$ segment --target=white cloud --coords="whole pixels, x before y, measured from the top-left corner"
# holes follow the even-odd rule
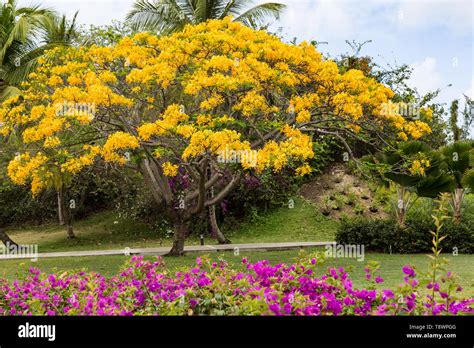
[[[409,83],[412,87],[416,87],[420,93],[420,94],[424,94],[430,91],[436,90],[437,88],[441,87],[441,76],[437,69],[437,62],[435,58],[431,57],[427,57],[421,62],[417,62],[411,65],[413,72],[410,78]]]
[[[364,9],[369,8],[363,4],[347,0],[324,0],[312,1],[282,0],[288,7],[281,19],[275,26],[285,28],[284,34],[291,38],[296,37],[300,40],[306,40],[315,39],[319,41],[324,40],[346,39],[355,33],[360,32],[365,29],[363,23],[367,20],[367,16],[364,16]]]
[[[472,99],[474,99],[474,75],[472,75],[471,79],[471,83],[470,88],[466,90],[463,94],[464,94],[471,98]]]
[[[92,24],[97,25],[102,25],[111,24],[112,20],[123,20],[128,12],[132,7],[134,0],[19,0],[19,6],[30,6],[33,4],[41,4],[42,7],[51,8],[61,14],[66,14],[70,19],[76,11],[79,11],[78,18],[78,23],[88,25]]]
[[[429,29],[435,27],[441,27],[449,31],[454,34],[463,35],[472,35],[473,29],[473,5],[472,0],[439,0],[435,1],[421,0],[401,0],[395,14],[390,17],[392,21],[397,22],[400,28],[413,29]]]

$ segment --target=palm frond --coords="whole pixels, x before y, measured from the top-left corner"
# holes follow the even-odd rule
[[[191,23],[191,20],[184,14],[189,11],[189,4],[185,7],[186,2],[179,2],[176,0],[157,0],[153,1],[147,0],[139,0],[134,3],[133,8],[126,16],[126,20],[131,23],[134,30],[137,31],[148,31],[162,33],[167,33],[182,29],[185,24]]]
[[[272,16],[275,19],[279,19],[280,14],[286,7],[285,5],[277,3],[266,3],[254,7],[237,16],[234,20],[242,23],[247,26],[254,28],[258,28],[264,25],[268,24],[267,19]],[[229,11],[232,12],[232,9]]]
[[[19,95],[20,94],[20,90],[16,87],[10,86],[2,86],[4,87],[0,87],[0,103],[8,99],[13,96]]]

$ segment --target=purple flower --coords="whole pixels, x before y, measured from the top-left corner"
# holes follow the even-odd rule
[[[449,297],[449,294],[445,292],[441,292],[439,293],[441,297],[441,298],[445,299]]]
[[[411,266],[407,265],[405,265],[402,269],[403,273],[404,273],[409,277],[413,277],[415,276],[415,272],[413,268]]]
[[[394,294],[392,290],[388,289],[384,289],[382,292],[382,301],[384,301],[385,302],[386,300],[394,298]]]

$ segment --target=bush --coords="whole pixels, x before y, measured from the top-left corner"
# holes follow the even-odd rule
[[[283,171],[279,173],[266,172],[258,176],[249,175],[244,178],[239,185],[224,201],[220,206],[220,211],[223,215],[228,214],[238,219],[255,216],[262,212],[266,212],[274,208],[279,207],[288,203],[289,199],[295,195],[298,189],[298,178],[292,177],[288,171]]]
[[[119,203],[127,199],[131,200],[129,192],[138,185],[136,175],[123,178],[111,171],[101,170],[90,170],[79,173],[70,184],[68,190],[68,197],[76,201],[75,219],[80,219],[102,210],[114,208],[114,204],[118,207]],[[5,175],[0,172],[0,227],[25,225],[26,224],[39,224],[58,221],[57,202],[57,193],[53,188],[43,191],[34,198],[28,187],[13,184]],[[133,201],[138,211],[140,201],[133,196]]]
[[[12,225],[18,225],[27,222],[33,222],[38,224],[46,222],[57,217],[56,205],[57,199],[55,192],[44,192],[34,199],[29,189],[23,186],[18,186],[14,185],[0,175],[0,227]]]
[[[225,261],[213,262],[206,258],[197,258],[195,267],[184,268],[178,272],[167,272],[161,259],[155,262],[145,261],[140,257],[133,257],[128,265],[117,275],[109,278],[93,273],[81,273],[44,274],[32,267],[22,280],[9,282],[0,278],[0,315],[199,315],[392,315],[463,314],[472,313],[470,306],[474,300],[462,297],[462,290],[451,273],[433,284],[418,280],[414,269],[407,264],[403,269],[405,286],[394,289],[376,289],[375,284],[382,283],[383,279],[377,275],[378,267],[370,265],[365,269],[368,287],[359,289],[354,288],[344,268],[329,268],[323,276],[316,277],[315,272],[321,260],[315,257],[302,258],[294,265],[281,264],[271,265],[266,259],[252,264],[242,259],[246,270],[238,270],[227,265]],[[433,289],[434,298],[418,295],[427,289]]]
[[[339,226],[336,236],[337,242],[343,244],[363,244],[368,251],[402,253],[414,253],[431,252],[432,244],[432,236],[429,232],[434,230],[435,226],[431,218],[423,217],[416,219],[412,218],[407,221],[405,229],[400,228],[394,219],[377,219],[371,220],[359,218],[351,219],[345,219]],[[451,221],[446,221],[441,231],[441,235],[446,236],[441,245],[444,252],[452,252],[456,247],[459,253],[474,253],[474,223],[471,221],[465,221],[457,225]]]

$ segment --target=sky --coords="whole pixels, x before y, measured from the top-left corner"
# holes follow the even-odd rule
[[[271,25],[270,29],[281,33],[286,41],[296,38],[298,42],[304,40],[314,40],[328,43],[317,46],[324,53],[334,57],[352,50],[345,40],[360,42],[373,40],[362,47],[361,54],[373,56],[379,65],[395,65],[408,64],[414,68],[410,85],[417,88],[421,94],[438,88],[442,89],[437,101],[449,103],[452,99],[463,99],[463,93],[474,98],[474,24],[474,9],[473,0],[274,0],[288,5],[280,20]],[[71,17],[78,10],[78,22],[84,24],[104,25],[116,20],[122,20],[133,5],[133,0],[35,0],[19,0],[20,5],[41,4]],[[265,2],[257,0],[256,3]]]

